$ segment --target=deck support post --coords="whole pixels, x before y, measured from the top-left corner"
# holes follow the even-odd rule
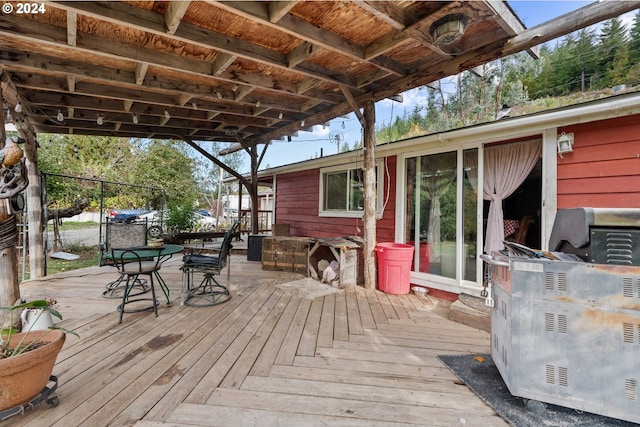
[[[376,289],[377,285],[377,274],[375,248],[377,243],[376,230],[376,210],[377,200],[375,164],[375,108],[373,100],[364,102],[364,111],[362,123],[364,130],[364,214],[363,218],[364,238],[364,246],[363,250],[364,258],[364,276],[366,289]]]

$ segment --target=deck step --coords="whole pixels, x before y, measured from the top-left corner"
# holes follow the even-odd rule
[[[464,294],[461,294],[459,299],[451,304],[448,318],[453,321],[467,325],[487,332],[491,332],[491,308],[484,306],[484,298],[476,297]]]
[[[290,393],[251,391],[217,388],[206,404],[179,404],[175,411],[168,417],[167,421],[195,425],[210,425],[275,426],[290,425],[391,426],[424,425],[427,419],[432,427],[458,425],[461,419],[475,417],[483,426],[504,425],[504,421],[498,418],[490,408],[477,405],[471,408],[452,408],[442,404],[440,400],[433,398],[429,404],[422,404],[408,398],[404,403],[392,402],[369,401],[357,398],[311,396]]]

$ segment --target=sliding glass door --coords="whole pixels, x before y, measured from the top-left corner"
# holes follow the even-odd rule
[[[477,195],[476,191],[477,173],[477,149],[461,151],[454,151],[407,158],[405,162],[406,179],[405,234],[406,242],[416,247],[412,271],[433,274],[453,279],[462,279],[475,281],[475,264],[477,229]]]

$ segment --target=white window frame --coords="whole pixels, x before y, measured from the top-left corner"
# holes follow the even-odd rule
[[[342,210],[327,210],[324,205],[325,175],[329,173],[345,172],[364,168],[350,164],[321,168],[320,167],[319,180],[319,211],[318,216],[323,217],[334,217],[357,218],[362,218],[364,214],[363,210],[356,211]],[[382,161],[378,160],[376,163],[376,196],[376,217],[380,218],[382,214],[382,206],[383,190],[384,185],[380,185],[383,181],[384,172],[383,169],[384,165]]]

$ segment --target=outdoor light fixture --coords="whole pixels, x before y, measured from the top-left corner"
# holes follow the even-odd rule
[[[166,108],[164,111],[164,115],[166,119],[170,119],[171,117],[171,116]]]
[[[563,158],[563,153],[569,153],[573,151],[573,133],[567,134],[563,131],[562,134],[558,137],[557,142],[557,148],[560,158]]]
[[[256,101],[255,107],[258,108],[260,107],[260,101],[258,101],[260,100]]]
[[[22,106],[20,102],[18,101],[14,109],[16,111],[14,112],[21,113],[22,111]]]
[[[281,111],[278,116],[278,117],[281,121],[283,117],[283,113]]]
[[[62,110],[58,110],[57,116],[56,117],[58,121],[62,121],[64,120],[64,116],[62,112],[60,111]]]
[[[227,126],[223,128],[225,135],[229,136],[233,136],[237,135],[238,131],[238,127],[234,126]]]
[[[302,120],[301,123],[301,127],[304,127],[305,125],[305,120]]]
[[[222,99],[222,95],[221,92],[217,91],[216,90],[215,94],[218,99]]]
[[[448,45],[459,39],[464,33],[468,21],[466,16],[462,14],[452,14],[444,17],[435,22],[431,27],[430,32],[434,40],[436,45]]]
[[[96,120],[97,125],[102,126],[104,122],[103,116],[102,115],[98,115],[97,118],[97,122]]]
[[[197,108],[198,108],[196,103],[194,102],[192,102],[192,106],[193,110],[197,110]]]
[[[137,114],[133,114],[132,117],[132,121],[134,124],[138,124],[139,123],[139,119]]]

